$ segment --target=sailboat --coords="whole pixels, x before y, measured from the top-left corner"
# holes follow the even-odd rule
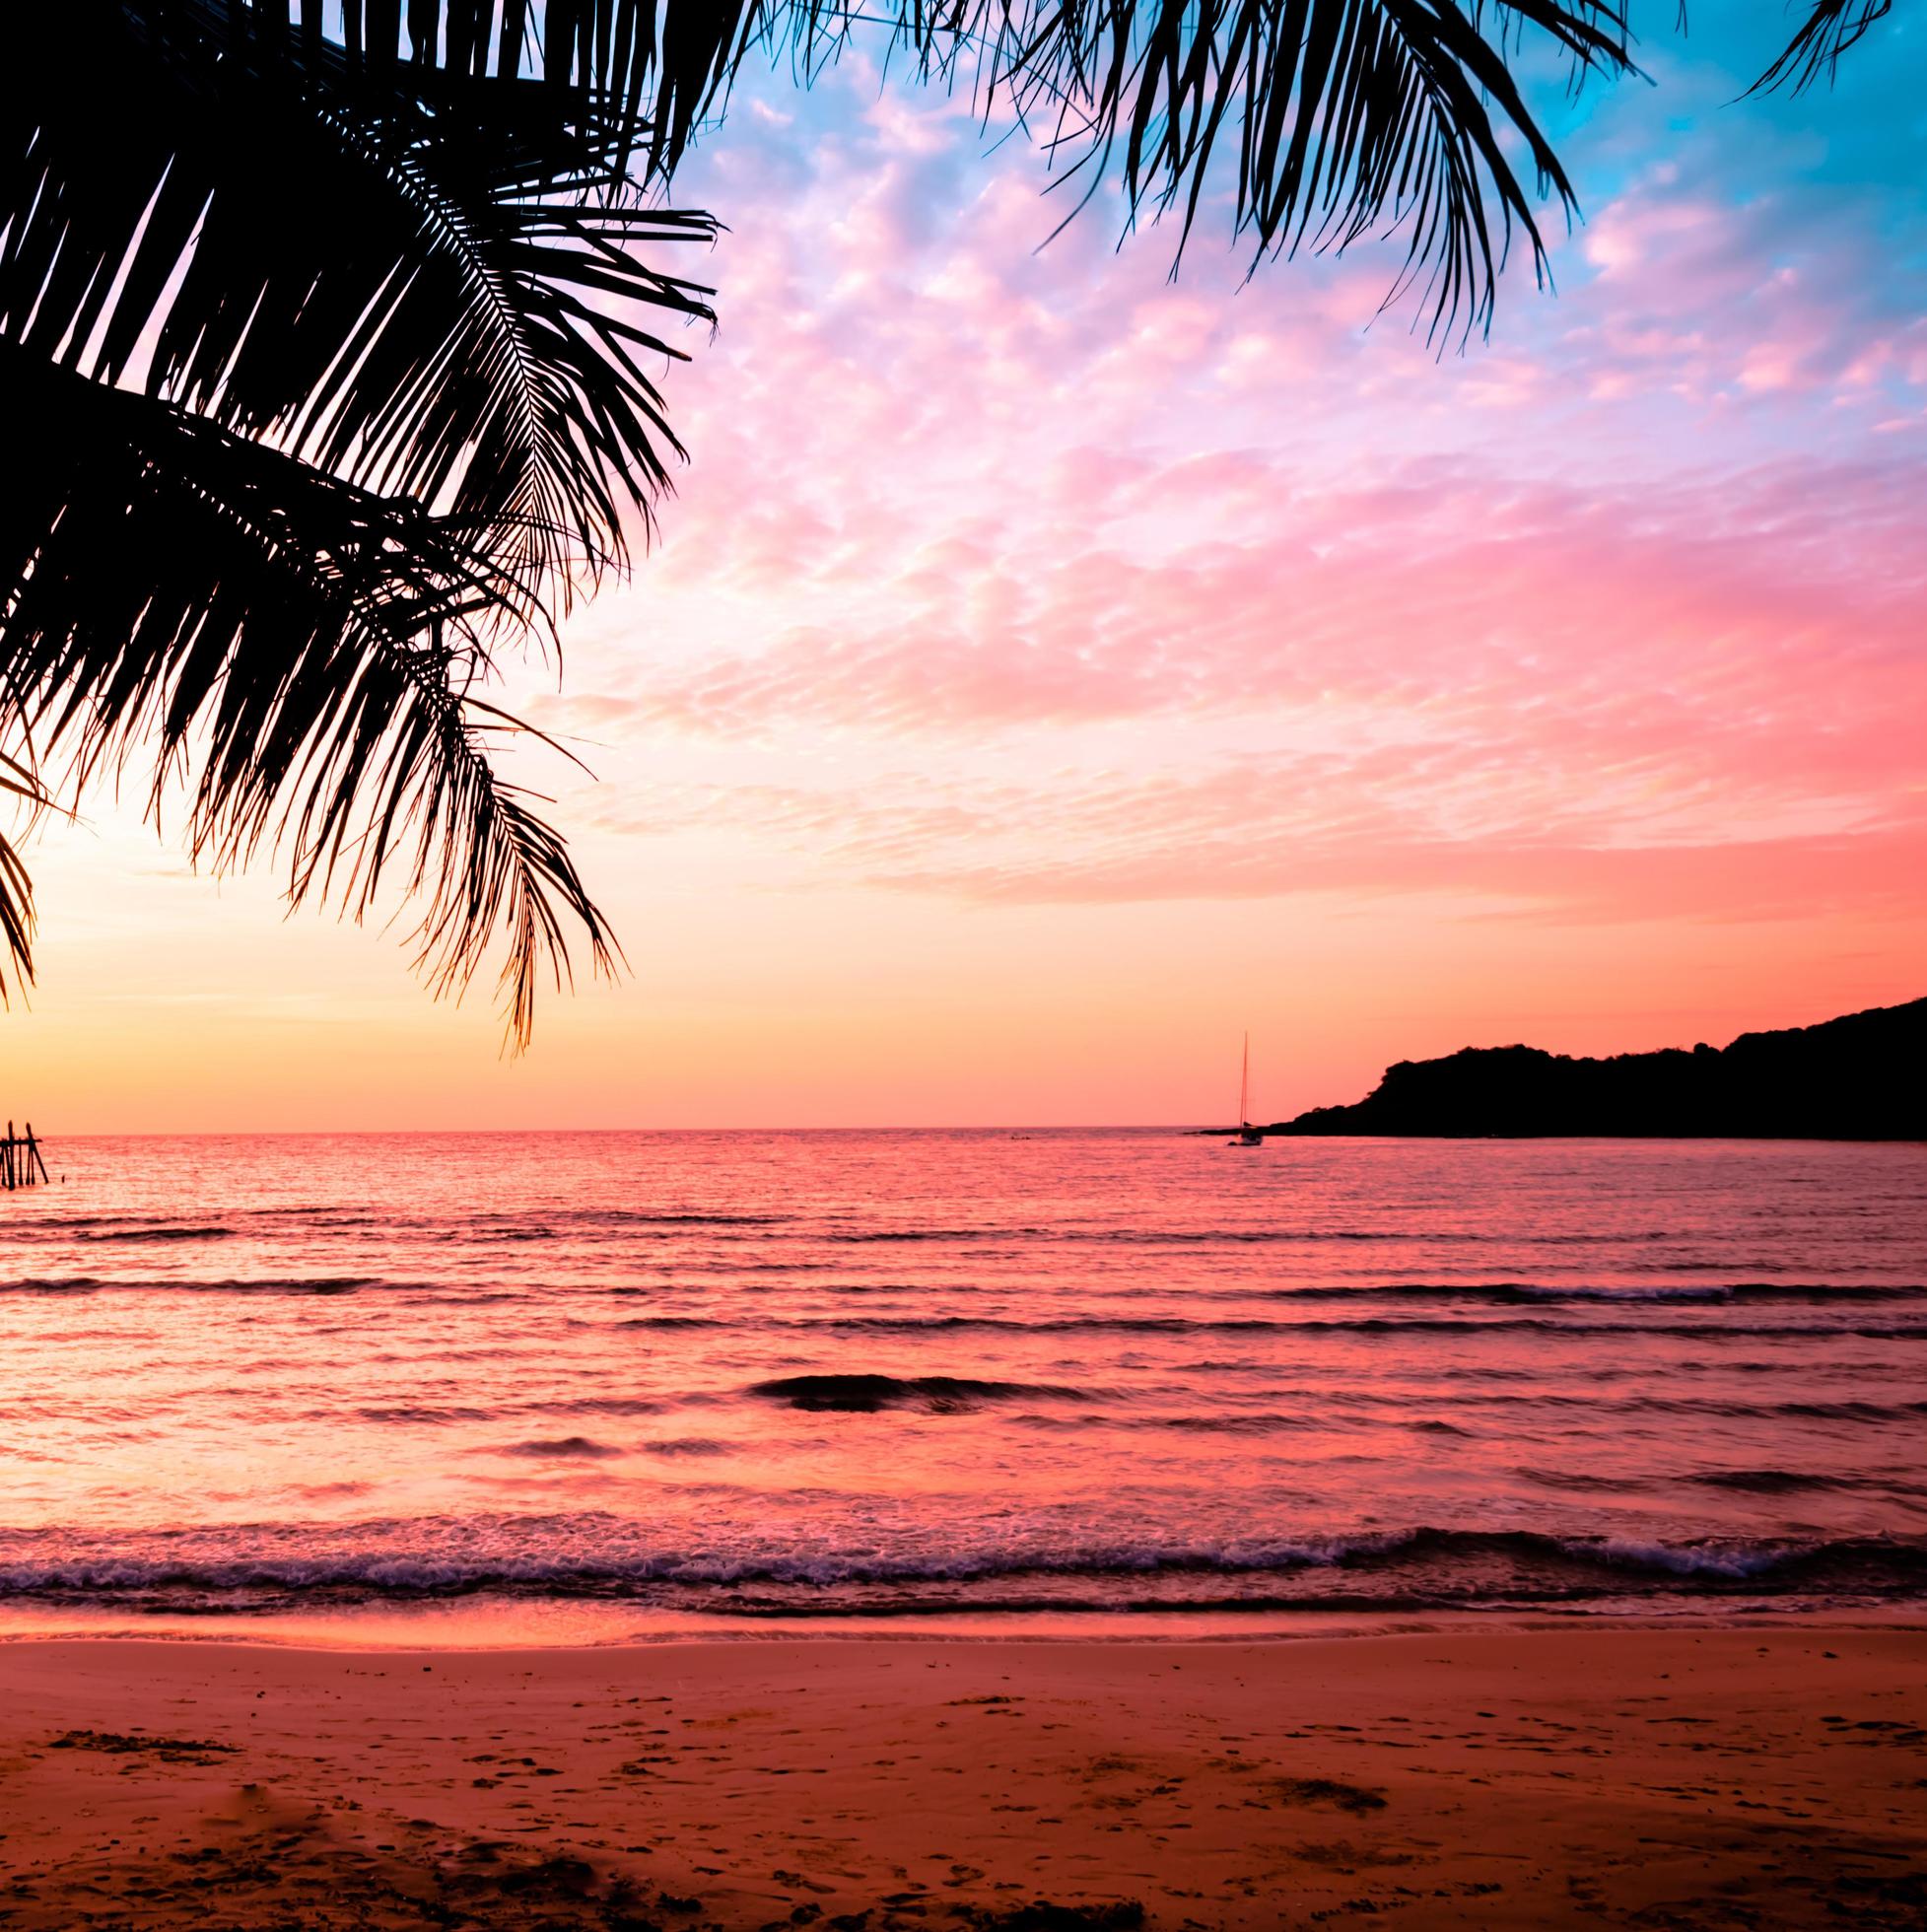
[[[1239,1117],[1240,1123],[1238,1137],[1226,1144],[1247,1148],[1262,1146],[1264,1139],[1263,1131],[1249,1122],[1249,1035],[1247,1031],[1244,1038]]]

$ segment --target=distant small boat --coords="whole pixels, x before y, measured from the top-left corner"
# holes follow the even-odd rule
[[[1244,1038],[1239,1116],[1240,1124],[1238,1136],[1225,1144],[1246,1148],[1262,1146],[1264,1139],[1263,1131],[1249,1122],[1249,1035],[1247,1031]]]

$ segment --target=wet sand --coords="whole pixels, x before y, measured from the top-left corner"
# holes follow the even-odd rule
[[[357,1653],[221,1643],[34,1640],[0,1646],[0,1926],[704,1928],[821,1927],[834,1932],[934,1932],[938,1928],[1347,1926],[1390,1917],[1404,1927],[1927,1925],[1927,1628],[1857,1629],[1792,1622],[1769,1629],[1558,1627],[1259,1643],[753,1641],[589,1650]]]

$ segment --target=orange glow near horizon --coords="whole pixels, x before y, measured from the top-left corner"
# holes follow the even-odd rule
[[[641,903],[622,922],[633,977],[546,1002],[534,1050],[517,1062],[499,1057],[497,1023],[479,990],[464,1006],[432,1005],[407,977],[393,944],[317,920],[283,921],[267,878],[217,886],[164,869],[136,827],[114,843],[122,888],[99,851],[70,870],[42,862],[47,937],[33,1009],[9,1014],[8,1106],[54,1137],[64,1133],[748,1126],[1172,1124],[1229,1119],[1234,1107],[1240,1031],[1252,1027],[1256,1118],[1362,1096],[1389,1061],[1521,1039],[1558,1051],[1601,1053],[1712,1040],[1917,996],[1920,989],[1852,923],[1650,921],[1628,932],[1536,924],[1443,903],[1421,918],[1408,899],[995,909],[922,904],[864,891],[660,895],[654,944]],[[1886,936],[1919,943],[1921,927],[1890,925]]]

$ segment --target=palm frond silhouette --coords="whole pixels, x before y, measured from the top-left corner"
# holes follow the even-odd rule
[[[717,233],[713,217],[667,205],[673,172],[751,57],[787,58],[806,81],[865,32],[939,86],[970,85],[983,113],[1028,127],[1085,194],[1115,176],[1133,217],[1173,216],[1181,239],[1219,197],[1257,261],[1389,233],[1405,244],[1397,287],[1434,337],[1489,324],[1500,269],[1520,242],[1543,273],[1542,204],[1570,213],[1573,189],[1515,83],[1511,56],[1528,36],[1559,50],[1580,76],[1632,69],[1625,18],[1594,0],[879,0],[871,11],[798,0],[22,0],[0,27],[0,402],[13,449],[0,532],[0,790],[44,810],[102,772],[145,771],[154,807],[184,778],[190,853],[217,870],[280,852],[291,895],[365,916],[392,883],[419,906],[418,962],[437,991],[462,989],[498,945],[510,1041],[527,1043],[539,985],[568,977],[572,933],[599,971],[619,956],[607,926],[536,797],[496,774],[491,747],[527,728],[481,696],[500,649],[553,639],[554,619],[618,570],[681,454],[654,374],[712,314],[709,290],[669,265]],[[1822,0],[1761,86],[1811,85],[1886,11],[1889,0]],[[18,847],[0,838],[0,994],[32,977],[33,888]]]

